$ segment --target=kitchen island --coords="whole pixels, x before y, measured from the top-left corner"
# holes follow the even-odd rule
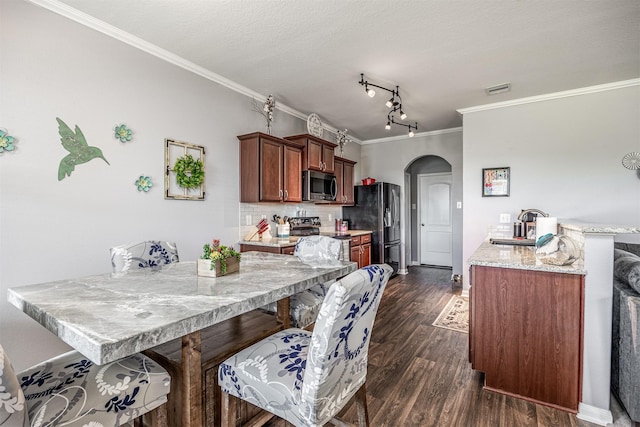
[[[581,387],[584,278],[585,271],[580,260],[569,266],[562,266],[543,264],[535,257],[535,249],[531,247],[496,245],[483,243],[468,261],[471,266],[469,356],[472,368],[485,373],[485,388],[490,390],[576,413],[581,395]]]
[[[614,241],[624,241],[637,239],[640,232],[640,226],[626,226],[599,224],[590,224],[564,220],[559,223],[559,233],[569,236],[577,242],[582,254],[581,260],[568,267],[560,268],[554,272],[560,273],[583,275],[584,281],[582,352],[582,369],[581,376],[582,388],[577,417],[584,420],[604,426],[613,421],[610,406],[611,393],[610,388],[612,305],[613,295],[613,257]],[[492,246],[484,242],[468,260],[469,266],[484,266],[509,269],[521,269],[525,271],[535,271],[556,270],[548,266],[542,266],[525,260],[533,260],[532,253],[518,252],[528,248],[513,248],[509,246]]]

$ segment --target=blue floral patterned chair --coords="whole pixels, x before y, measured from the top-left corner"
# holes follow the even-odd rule
[[[164,265],[173,263],[179,261],[178,251],[175,243],[171,242],[157,241],[143,241],[114,247],[110,248],[112,268],[114,272],[125,272],[132,266],[139,268],[144,268],[159,269]]]
[[[136,354],[118,361],[102,365],[96,365],[77,352],[73,351],[49,360],[16,375],[2,346],[0,346],[0,427],[51,426],[104,427],[121,425],[151,411],[153,425],[166,425],[166,403],[170,385],[170,375],[150,359],[140,354]]]
[[[383,291],[393,271],[390,266],[384,264],[367,266],[343,278],[331,286],[323,303],[312,333],[302,329],[292,328],[277,333],[241,351],[221,364],[218,373],[218,380],[223,392],[222,413],[223,425],[235,425],[239,398],[257,406],[297,426],[320,426],[330,421],[355,396],[360,425],[368,425],[365,384],[367,370],[368,350],[372,328]],[[261,421],[266,421],[262,414],[257,414]]]
[[[339,240],[324,236],[306,236],[300,238],[297,243],[293,255],[298,257],[301,261],[319,268],[326,266],[335,265],[342,257],[342,244]],[[290,297],[290,319],[292,327],[303,328],[308,328],[312,326],[315,321],[323,301],[326,295],[327,290],[336,280],[319,284],[308,290],[295,294]],[[276,312],[276,304],[275,302],[263,307],[263,310],[274,313]]]

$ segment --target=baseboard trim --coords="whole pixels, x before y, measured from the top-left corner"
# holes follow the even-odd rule
[[[460,296],[465,298],[469,298],[469,289],[463,289]]]
[[[613,423],[613,416],[610,410],[588,405],[584,403],[579,403],[577,418],[586,421],[594,423],[600,425],[605,426],[608,424]]]
[[[407,271],[409,270],[405,268],[403,269],[399,269],[397,274],[403,275],[407,275],[409,272]]]

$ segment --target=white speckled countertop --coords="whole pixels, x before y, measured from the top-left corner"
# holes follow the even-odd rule
[[[570,222],[568,223],[563,221],[560,225],[566,229],[580,232],[588,234],[636,234],[640,233],[640,226],[630,226],[612,225],[594,224],[575,222]]]
[[[571,274],[586,274],[583,261],[584,260],[580,259],[569,265],[563,266],[544,264],[535,257],[535,247],[529,246],[495,245],[488,242],[484,242],[471,256],[468,260],[469,265],[473,265],[506,268],[552,272]]]
[[[291,236],[285,239],[275,238],[263,241],[247,241],[243,240],[239,242],[239,244],[260,246],[273,247],[288,247],[293,246],[297,243],[298,239],[303,236]],[[349,230],[344,234],[352,237],[356,237],[373,233],[369,230]],[[328,236],[331,237],[335,236],[335,232],[329,232],[321,231],[320,235]]]

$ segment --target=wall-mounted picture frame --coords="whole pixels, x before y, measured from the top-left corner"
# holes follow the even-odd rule
[[[204,178],[205,176],[205,147],[169,139],[165,139],[165,199],[198,200],[204,200],[205,196]]]
[[[497,168],[482,168],[482,197],[508,197],[510,194],[510,167],[501,167]]]

